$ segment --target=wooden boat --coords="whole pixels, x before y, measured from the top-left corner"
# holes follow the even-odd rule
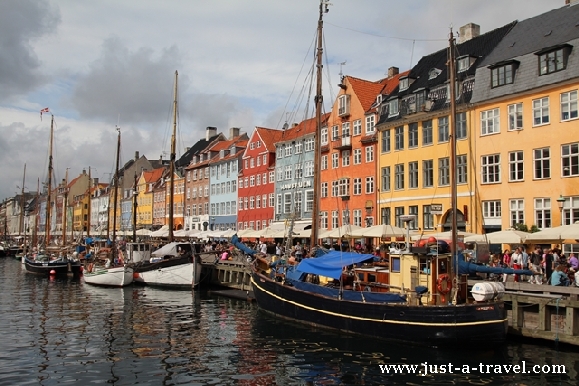
[[[194,252],[192,244],[188,243],[180,243],[174,242],[173,225],[174,192],[176,132],[177,120],[177,93],[178,73],[176,70],[175,75],[175,80],[173,110],[173,131],[171,139],[170,184],[168,222],[168,238],[169,244],[152,253],[153,257],[148,260],[144,260],[134,265],[134,272],[135,282],[153,286],[192,289],[196,288],[199,284],[202,266],[199,258]]]
[[[474,298],[467,294],[467,272],[463,268],[457,249],[441,251],[434,239],[432,245],[411,248],[409,243],[380,258],[372,255],[334,251],[320,257],[304,259],[297,265],[291,265],[288,256],[280,263],[269,264],[261,259],[255,259],[251,275],[254,295],[260,309],[276,316],[315,326],[405,343],[439,347],[460,345],[475,348],[497,345],[505,342],[507,330],[507,316],[502,297],[504,290],[501,283],[493,283]],[[321,82],[317,80],[316,111],[317,125],[315,155],[320,154],[321,104]],[[318,79],[321,75],[322,18],[328,1],[321,0],[318,27]],[[313,213],[317,213],[320,181],[315,178],[321,173],[314,173]],[[311,249],[317,249],[319,222],[315,218],[312,222]],[[451,136],[454,140],[450,158],[454,161],[456,152],[456,124],[452,119]],[[451,32],[450,46],[450,74],[454,74],[454,39]],[[456,246],[456,212],[453,217],[453,245]],[[451,183],[456,187],[455,165],[451,169]],[[456,209],[456,188],[452,190],[454,212]],[[454,106],[454,87],[450,87],[450,100]],[[451,105],[451,116],[455,116],[455,107]],[[454,75],[451,75],[450,84],[454,84]],[[321,162],[313,161],[319,168]],[[330,279],[324,284],[324,278]]]
[[[118,186],[121,133],[119,128],[117,128],[118,136],[116,158],[116,169],[114,179],[114,194],[113,225],[111,248],[101,248],[91,260],[87,262],[83,276],[85,282],[92,285],[114,287],[123,287],[133,283],[133,268],[123,257],[117,247],[116,240],[116,214],[118,202]]]

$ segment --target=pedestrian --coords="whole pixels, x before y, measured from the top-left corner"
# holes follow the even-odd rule
[[[529,255],[526,251],[525,248],[521,248],[522,258],[522,265],[521,263],[522,269],[529,269],[530,267]],[[523,281],[523,282],[527,280],[526,275],[521,275],[521,281]]]
[[[549,249],[543,255],[543,261],[542,261],[545,274],[545,279],[548,283],[551,279],[554,267],[554,261],[552,251],[553,250]]]
[[[300,242],[298,241],[295,246],[295,253],[296,261],[300,262],[302,260],[303,254],[303,248]]]
[[[522,266],[521,267],[522,261],[522,255],[521,250],[520,248],[516,248],[515,252],[511,255],[511,260],[513,269],[518,270],[520,270]],[[519,276],[518,274],[514,274],[514,280],[515,282],[519,282]]]
[[[511,261],[511,254],[509,250],[505,250],[503,254],[503,267],[506,268],[512,268]],[[508,274],[504,273],[506,274],[503,274],[503,282],[506,282],[508,277]]]
[[[534,274],[529,278],[529,283],[542,284],[543,282],[543,278],[542,274],[543,274],[542,266],[541,261],[542,263],[541,251],[538,247],[531,255],[530,260],[530,267]]]

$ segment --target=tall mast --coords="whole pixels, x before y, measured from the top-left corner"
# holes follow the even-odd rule
[[[456,97],[455,62],[455,41],[451,27],[449,39],[449,45],[448,64],[450,88],[449,92],[450,96],[450,134],[451,138],[450,167],[451,201],[452,214],[451,245],[452,254],[456,265],[454,274],[458,274],[458,264],[457,233],[457,193],[456,160]]]
[[[92,196],[91,192],[92,186],[91,172],[91,168],[89,165],[88,180],[88,192],[87,197],[88,195],[87,214],[87,237],[90,237],[91,219],[91,214]]]
[[[37,182],[37,190],[35,204],[36,208],[35,212],[35,221],[32,236],[32,241],[31,243],[33,247],[37,247],[37,233],[38,229],[39,211],[40,207],[39,203],[40,189],[40,180],[38,177]]]
[[[119,164],[120,153],[121,139],[121,132],[119,127],[116,128],[118,134],[118,138],[116,159],[116,163],[114,179],[114,186],[113,220],[112,240],[113,246],[113,258],[116,254],[115,250],[116,234],[116,226],[117,212],[118,198]]]
[[[51,188],[52,184],[53,162],[53,158],[52,153],[53,143],[54,121],[54,116],[55,115],[51,114],[51,126],[50,130],[49,151],[48,175],[47,188],[46,214],[45,223],[45,237],[44,244],[45,246],[50,244],[50,238],[51,216]]]
[[[23,179],[21,191],[20,215],[19,228],[19,235],[21,235],[22,237],[24,225],[24,205],[25,201],[24,196],[24,192],[26,173],[26,164],[25,162],[24,168]]]
[[[63,199],[63,204],[62,225],[62,236],[63,246],[65,245],[66,241],[67,219],[68,194],[68,172],[69,168],[67,168],[66,171],[64,184],[63,191],[64,196]]]
[[[322,124],[322,119],[321,119],[323,103],[322,86],[322,68],[323,38],[322,34],[323,28],[323,14],[328,12],[328,4],[327,0],[320,0],[318,25],[317,32],[317,41],[316,64],[317,69],[316,74],[316,90],[315,103],[316,127],[314,141],[314,167],[318,167],[321,162],[321,137],[320,133]],[[319,171],[314,174],[313,188],[314,198],[312,208],[312,223],[310,241],[310,251],[317,245],[319,224],[319,193],[321,182],[321,177]]]
[[[174,242],[173,230],[174,222],[173,224],[174,207],[174,174],[175,170],[176,148],[176,138],[177,116],[177,107],[178,109],[177,101],[178,89],[177,91],[178,73],[176,70],[175,73],[174,102],[173,105],[173,130],[171,139],[170,172],[170,193],[169,197],[170,199],[169,212],[168,227],[169,235],[168,233],[169,242]]]
[[[137,188],[137,173],[135,169],[134,180],[133,201],[133,218],[132,222],[133,228],[133,242],[136,242],[136,236],[137,216],[137,197],[138,193]]]

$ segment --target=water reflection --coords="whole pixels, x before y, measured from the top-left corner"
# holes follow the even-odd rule
[[[258,311],[254,304],[195,292],[158,290],[150,287],[103,288],[84,285],[82,281],[66,279],[50,280],[23,272],[19,263],[2,259],[0,263],[0,310],[0,323],[7,329],[0,337],[0,384],[18,384],[53,385],[67,382],[76,384],[105,383],[116,385],[150,384],[155,385],[310,385],[439,384],[540,385],[545,384],[574,385],[578,370],[579,356],[570,350],[553,350],[552,345],[542,346],[513,343],[500,348],[479,352],[463,346],[450,351],[394,345],[381,341],[331,333],[280,320]],[[511,365],[526,360],[528,366],[535,364],[566,364],[569,374],[546,375],[480,374],[444,374],[423,377],[407,373],[403,375],[383,375],[378,366],[388,364],[419,364],[426,361],[434,366],[447,364],[476,366],[482,364]]]

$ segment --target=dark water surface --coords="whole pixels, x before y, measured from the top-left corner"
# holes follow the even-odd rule
[[[186,291],[166,291],[136,286],[123,289],[98,288],[70,279],[52,280],[27,273],[17,260],[2,257],[0,267],[0,385],[58,385],[62,384],[161,385],[420,385],[454,384],[459,385],[576,385],[579,368],[579,349],[566,347],[555,349],[554,343],[548,342],[541,345],[510,342],[506,346],[482,352],[463,347],[451,351],[400,346],[365,338],[345,336],[281,321],[258,311],[255,304]],[[453,373],[422,376],[406,372],[395,375],[382,373],[380,365],[407,364],[452,365]],[[565,365],[565,374],[507,374],[504,366],[501,373],[496,373],[497,366],[522,365],[524,360],[527,372],[533,366]],[[455,371],[466,367],[470,368],[470,373]]]

